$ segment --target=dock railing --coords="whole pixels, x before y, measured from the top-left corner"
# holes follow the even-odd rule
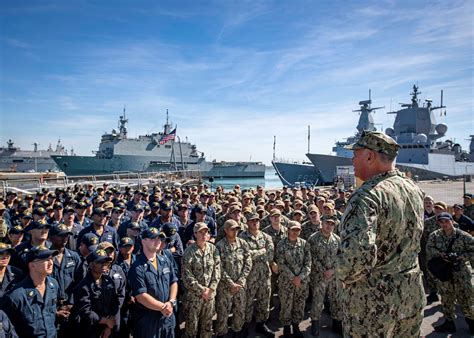
[[[55,177],[43,176],[39,173],[37,177],[32,178],[30,177],[22,179],[8,179],[0,180],[0,196],[5,196],[10,190],[19,194],[34,194],[38,191],[45,189],[52,191],[58,188],[63,188],[63,189],[77,185],[84,186],[91,184],[95,187],[102,186],[105,184],[119,188],[121,187],[128,186],[139,189],[145,186],[178,186],[192,184],[196,184],[202,180],[201,172],[193,169],[186,171],[172,171],[150,172],[118,172],[110,174],[81,176],[68,176],[64,175]]]

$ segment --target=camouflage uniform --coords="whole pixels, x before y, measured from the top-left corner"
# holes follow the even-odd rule
[[[253,314],[254,303],[254,299],[256,300],[255,313],[255,318],[257,323],[264,322],[268,319],[270,310],[271,286],[271,270],[269,264],[274,258],[274,247],[272,239],[269,235],[261,231],[255,236],[248,231],[245,231],[239,236],[248,242],[252,259],[252,269],[247,280],[246,297],[247,300],[245,322],[251,322]]]
[[[425,300],[417,255],[420,249],[420,240],[423,228],[423,193],[416,184],[402,173],[395,169],[372,177],[353,193],[349,201],[340,226],[341,234],[341,245],[336,260],[336,277],[343,282],[343,287],[339,291],[343,310],[344,336],[419,337],[423,309],[425,305]]]
[[[327,239],[320,231],[313,234],[307,241],[310,247],[312,260],[311,271],[312,300],[311,311],[311,320],[319,320],[322,312],[326,293],[328,293],[331,309],[331,317],[337,320],[342,320],[341,308],[338,305],[338,298],[336,292],[336,284],[334,278],[327,280],[323,274],[326,270],[334,269],[335,259],[340,242],[340,238],[333,233]]]
[[[275,250],[278,244],[282,239],[287,237],[288,232],[287,228],[281,225],[280,224],[280,229],[279,231],[275,230],[271,225],[266,227],[262,230],[262,231],[270,236],[272,239]],[[277,287],[278,274],[276,274],[272,272],[271,281],[271,295],[275,294]],[[274,259],[275,261],[275,256]]]
[[[221,280],[218,286],[216,298],[216,307],[217,315],[216,330],[216,335],[225,335],[228,331],[228,319],[229,313],[233,313],[231,328],[234,332],[238,332],[242,329],[245,319],[246,296],[245,293],[247,279],[252,268],[252,259],[248,245],[246,241],[240,238],[236,238],[236,242],[231,245],[225,237],[215,245],[220,252],[222,270],[221,271]],[[236,294],[232,295],[229,289],[234,283],[241,285],[242,287]]]
[[[290,242],[288,238],[284,238],[278,243],[275,256],[280,270],[280,274],[278,279],[279,291],[281,305],[279,317],[281,323],[285,326],[292,324],[298,324],[303,320],[305,303],[308,293],[309,280],[311,267],[311,256],[310,247],[304,239],[297,238],[296,242]],[[301,285],[298,289],[292,282],[292,279],[297,276],[301,277]]]
[[[185,289],[185,293],[183,298],[184,314],[186,323],[185,332],[185,337],[196,337],[198,333],[198,327],[200,328],[199,337],[212,337],[212,320],[215,310],[215,300],[214,298],[221,275],[220,257],[217,249],[213,244],[207,243],[204,251],[199,248],[195,242],[185,249],[182,264],[182,281]],[[205,288],[211,288],[214,292],[211,299],[204,301],[202,297]]]
[[[469,265],[474,266],[474,237],[463,231],[455,228],[453,234],[448,237],[445,233],[443,229],[435,230],[429,237],[427,248],[427,260],[438,256],[446,251],[450,242],[453,238],[453,236],[457,236],[452,245],[452,252],[461,254],[464,258],[460,264],[453,270],[453,279],[450,281],[442,282],[437,280],[441,297],[441,301],[444,315],[447,320],[453,321],[455,317],[455,303],[459,304],[465,317],[474,321],[474,296],[471,275],[471,271]]]
[[[465,215],[470,218],[474,220],[474,204],[469,205],[471,206],[465,206],[464,215]]]
[[[419,253],[419,260],[420,268],[423,273],[424,279],[428,288],[427,292],[435,292],[437,289],[437,285],[436,280],[427,267],[427,259],[426,248],[429,236],[433,232],[439,229],[439,226],[436,219],[436,215],[424,220],[424,226],[420,244],[421,244],[421,249]]]
[[[321,224],[314,224],[309,220],[308,220],[302,223],[302,230],[300,236],[303,239],[308,240],[314,233],[319,232]]]

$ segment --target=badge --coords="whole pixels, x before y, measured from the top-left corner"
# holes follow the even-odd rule
[[[34,291],[30,290],[28,293],[28,297],[31,298],[35,297],[34,296]]]
[[[163,274],[169,274],[170,273],[170,269],[167,267],[166,266],[163,270]]]

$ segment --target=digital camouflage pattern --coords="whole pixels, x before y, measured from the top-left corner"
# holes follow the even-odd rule
[[[372,150],[377,152],[382,153],[395,157],[397,154],[400,147],[392,138],[384,133],[380,132],[373,131],[373,132],[364,131],[361,136],[355,144],[350,145],[343,147],[350,150],[364,149],[364,148]]]
[[[418,337],[422,320],[422,311],[425,304],[425,298],[418,261],[418,255],[423,227],[423,193],[416,184],[397,169],[373,176],[352,194],[349,200],[340,225],[341,246],[336,258],[336,278],[342,282],[342,288],[338,292],[343,310],[344,336]]]
[[[246,295],[247,302],[245,318],[246,322],[251,322],[254,310],[254,298],[255,300],[255,319],[257,323],[264,322],[268,319],[270,311],[271,287],[271,271],[269,263],[273,261],[274,257],[274,247],[272,239],[269,235],[260,231],[254,236],[248,231],[244,231],[240,236],[248,243],[252,260],[252,269],[247,280]]]
[[[198,328],[200,328],[199,337],[212,337],[212,321],[215,311],[215,295],[221,276],[221,266],[219,252],[213,244],[207,243],[204,250],[201,250],[195,242],[189,246],[185,250],[182,262],[182,280],[185,290],[183,301],[184,310],[183,313],[186,321],[185,332],[186,337],[198,337]],[[214,290],[211,300],[206,301],[201,297],[206,288]]]
[[[281,323],[286,326],[292,323],[297,324],[303,320],[304,314],[305,302],[308,295],[308,291],[311,267],[311,254],[310,247],[304,239],[297,238],[296,242],[292,242],[286,237],[281,240],[277,245],[275,257],[280,270],[278,281],[278,285],[281,305],[279,317]],[[298,288],[293,284],[292,279],[297,276],[301,277],[301,284]]]
[[[428,260],[426,254],[426,248],[429,236],[433,232],[440,228],[436,220],[436,216],[432,216],[424,220],[424,227],[421,239],[421,249],[419,255],[419,264],[428,288],[427,292],[437,291],[437,286],[436,281],[434,277],[429,270],[427,266]]]
[[[470,267],[474,266],[474,237],[467,233],[458,229],[454,229],[454,233],[448,237],[442,228],[433,232],[429,237],[427,248],[427,259],[429,260],[434,257],[438,257],[447,251],[449,244],[453,237],[457,236],[453,243],[451,252],[456,253],[461,257],[460,264],[453,270],[453,280],[444,282],[437,280],[438,290],[441,296],[441,302],[443,309],[444,316],[449,320],[454,320],[455,316],[455,304],[459,304],[465,317],[474,320],[474,295],[471,276],[471,271]]]
[[[235,332],[239,332],[242,328],[245,321],[246,294],[247,279],[252,268],[252,258],[250,254],[249,246],[245,240],[236,237],[236,243],[229,243],[226,237],[215,244],[219,251],[221,259],[221,280],[218,286],[216,300],[217,321],[216,322],[216,335],[225,335],[228,331],[228,315],[232,313],[231,329]],[[243,286],[237,293],[232,294],[231,288],[234,283]]]
[[[327,238],[319,231],[309,238],[307,242],[311,250],[311,257],[312,261],[311,268],[311,290],[312,294],[311,315],[312,320],[319,320],[323,309],[326,293],[330,301],[331,315],[333,319],[342,320],[342,315],[338,300],[335,280],[334,276],[329,279],[325,278],[324,271],[335,269],[335,261],[340,242],[339,237],[333,233]]]
[[[308,220],[302,223],[302,230],[300,236],[302,239],[307,240],[311,237],[310,236],[317,232],[319,232],[320,228],[320,223],[316,224],[313,224],[308,218]]]

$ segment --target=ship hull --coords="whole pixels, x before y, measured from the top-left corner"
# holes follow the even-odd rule
[[[416,176],[418,180],[431,180],[448,178],[451,179],[460,178],[466,175],[470,176],[474,175],[474,162],[463,162],[455,161],[454,155],[450,154],[439,154],[429,153],[427,161],[430,164],[402,163],[396,163],[396,167],[413,178]],[[306,154],[320,174],[322,179],[325,184],[332,183],[338,166],[352,166],[351,158],[330,155],[314,154]]]
[[[308,158],[313,164],[315,169],[320,176],[321,180],[321,184],[332,184],[336,175],[338,165],[339,166],[351,166],[352,162],[351,158],[331,155],[315,154],[305,154]]]
[[[23,173],[28,172],[44,172],[57,170],[56,163],[49,157],[28,158],[22,157],[11,157],[7,158],[0,158],[0,172],[19,172]]]
[[[320,181],[320,177],[315,167],[311,164],[296,164],[280,162],[276,161],[272,161],[272,164],[275,170],[277,175],[281,181],[283,185],[289,186],[291,187],[296,185],[301,184],[317,185]]]
[[[106,159],[101,159],[96,157],[86,156],[52,156],[60,170],[64,171],[68,176],[83,176],[109,174],[119,172],[148,172],[161,171],[184,170],[192,170],[199,171],[202,177],[236,178],[247,177],[264,177],[265,171],[265,167],[263,164],[251,162],[236,162],[216,163],[208,162],[203,159],[198,159],[196,163],[180,163],[172,164],[168,162],[156,162],[156,157],[144,156],[121,155]]]

